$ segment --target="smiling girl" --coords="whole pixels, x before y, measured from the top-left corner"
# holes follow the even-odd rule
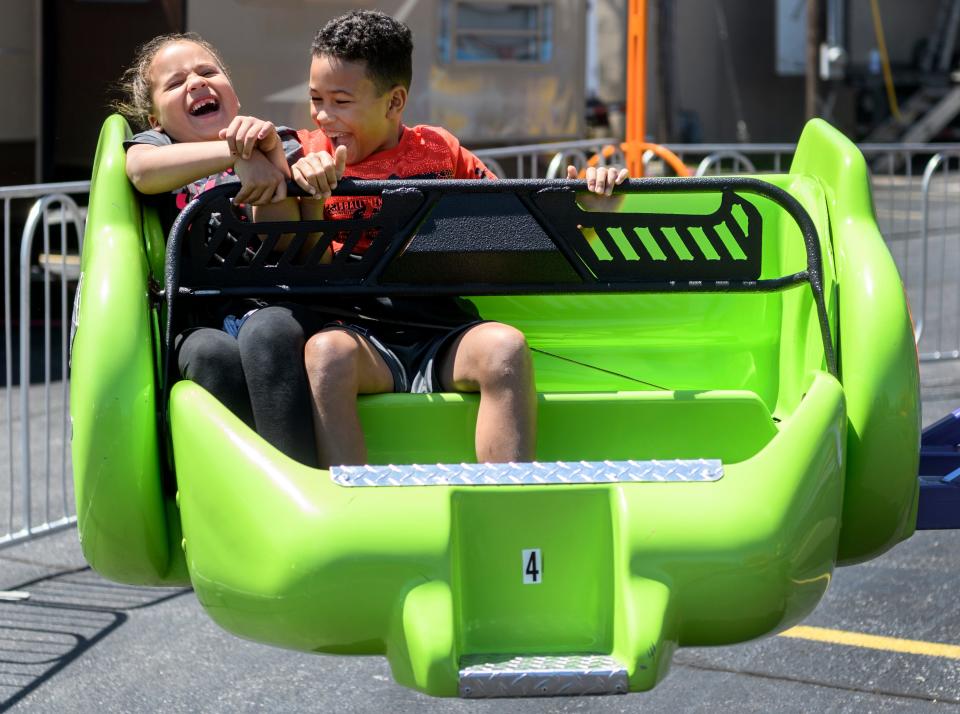
[[[292,130],[281,128],[280,134],[272,123],[253,117],[237,116],[240,104],[223,62],[215,48],[194,33],[160,35],[141,47],[133,64],[122,76],[121,87],[128,99],[115,105],[134,125],[145,129],[126,142],[128,176],[138,191],[146,195],[175,194],[176,201],[161,212],[161,217],[171,219],[190,199],[211,185],[240,180],[243,186],[236,202],[263,206],[286,199],[286,180],[289,176],[288,161],[300,157],[300,147]],[[290,201],[286,206],[259,219],[291,217],[297,206]]]
[[[251,116],[238,116],[240,104],[219,52],[197,35],[190,33],[159,36],[144,45],[120,82],[128,98],[116,106],[134,125],[145,129],[125,142],[127,175],[148,204],[156,205],[164,230],[169,229],[178,212],[195,196],[214,185],[240,180],[242,187],[234,201],[255,220],[299,220],[300,212],[297,200],[286,198],[286,179],[291,175],[287,164],[303,155],[294,131]],[[308,387],[303,365],[304,328],[297,318],[295,306],[233,301],[220,306],[176,339],[177,362],[182,376],[199,383],[273,445],[292,458],[308,464],[316,462]]]

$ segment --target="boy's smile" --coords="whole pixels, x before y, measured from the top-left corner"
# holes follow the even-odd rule
[[[310,92],[312,113],[315,122],[332,142],[334,150],[341,145],[347,149],[347,165],[359,163],[374,153],[395,147],[399,142],[402,114],[406,99],[406,89],[398,85],[382,93],[378,92],[376,85],[367,75],[365,63],[344,61],[324,55],[312,59],[310,74]]]
[[[188,41],[170,43],[154,56],[150,69],[151,93],[154,113],[150,117],[151,125],[180,142],[217,140],[219,131],[228,126],[239,110],[239,102],[232,85],[214,57],[201,46]]]

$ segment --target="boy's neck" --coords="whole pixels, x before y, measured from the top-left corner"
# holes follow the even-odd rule
[[[392,150],[398,146],[402,139],[405,127],[401,120],[397,125],[395,130],[390,135],[394,137],[392,141],[386,141],[373,151],[358,161],[353,162],[351,165],[359,164],[380,153]]]

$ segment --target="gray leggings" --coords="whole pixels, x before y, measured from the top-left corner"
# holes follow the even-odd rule
[[[201,385],[281,452],[306,465],[317,467],[317,460],[310,395],[303,359],[305,327],[298,314],[288,306],[270,306],[256,311],[244,322],[236,339],[220,329],[201,327],[186,331],[177,337],[177,359],[181,375]]]

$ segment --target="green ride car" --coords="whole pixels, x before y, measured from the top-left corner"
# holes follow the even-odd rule
[[[666,673],[675,647],[738,643],[790,628],[816,608],[836,567],[876,557],[912,534],[916,521],[920,425],[917,359],[901,280],[875,224],[865,161],[854,145],[822,120],[807,124],[788,173],[753,177],[641,179],[626,183],[617,211],[591,213],[576,202],[576,181],[355,183],[352,190],[382,192],[385,210],[373,219],[381,247],[355,266],[214,266],[197,259],[204,246],[188,233],[226,193],[196,200],[168,242],[153,212],[142,207],[124,172],[125,121],[112,116],[103,127],[96,158],[75,315],[70,402],[79,529],[84,555],[103,577],[138,585],[190,585],[215,622],[241,637],[303,651],[388,657],[396,681],[435,696],[524,696],[650,690]],[[198,385],[170,379],[167,358],[171,327],[204,294],[274,294],[282,290],[314,296],[337,294],[457,294],[470,297],[484,317],[519,327],[533,350],[539,398],[536,464],[472,464],[477,398],[467,394],[383,394],[359,399],[370,465],[316,470],[295,462],[274,449]],[[260,240],[270,224],[258,224],[237,240]]]

